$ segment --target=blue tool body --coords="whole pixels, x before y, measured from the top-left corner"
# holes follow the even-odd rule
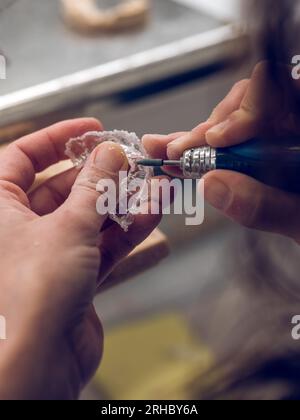
[[[264,183],[287,191],[300,193],[300,139],[291,138],[291,139],[274,143],[258,139],[251,140],[245,143],[236,146],[225,148],[216,148],[216,168],[221,169],[239,172],[250,176]]]

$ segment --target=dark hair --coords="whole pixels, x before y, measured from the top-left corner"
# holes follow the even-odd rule
[[[300,312],[299,246],[285,238],[247,231],[242,242],[233,246],[234,256],[229,257],[236,267],[230,287],[216,295],[206,296],[203,305],[209,307],[206,317],[216,312],[215,322],[210,321],[209,333],[205,329],[199,320],[198,329],[206,338],[209,343],[216,343],[215,336],[219,335],[219,329],[222,328],[222,340],[212,346],[217,357],[215,368],[207,371],[205,379],[201,378],[191,387],[198,390],[195,398],[213,399],[300,399],[300,345],[291,338],[292,318]],[[300,89],[296,86],[289,70],[285,71],[283,66],[291,66],[292,56],[300,54],[300,27],[297,23],[299,4],[296,0],[254,0],[251,4],[251,15],[255,17],[250,23],[254,36],[255,53],[259,60],[267,61],[268,75],[273,87],[288,103],[288,108],[300,116]],[[261,94],[268,95],[268,91]]]
[[[258,52],[260,59],[266,61],[268,65],[268,73],[274,87],[282,92],[289,101],[289,107],[299,112],[300,107],[300,90],[295,85],[295,81],[291,78],[291,73],[288,69],[291,67],[292,59],[295,55],[300,55],[300,49],[299,41],[300,33],[300,23],[298,19],[300,16],[299,2],[296,0],[254,0],[254,3],[250,2],[254,7],[254,13],[252,12],[256,22],[252,25],[256,33],[254,40],[259,49]]]

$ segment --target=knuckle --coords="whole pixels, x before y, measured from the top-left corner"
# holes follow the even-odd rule
[[[101,176],[100,176],[93,171],[85,171],[87,172],[82,172],[75,183],[72,188],[72,193],[78,191],[97,194],[96,193],[96,188],[97,184],[101,178]]]
[[[248,110],[247,110],[243,108],[238,110],[237,110],[232,113],[229,117],[228,119],[230,122],[230,123],[243,122],[243,118],[245,115],[250,113],[250,109]]]
[[[232,90],[237,91],[235,90],[240,90],[245,87],[245,86],[249,84],[250,80],[251,79],[243,79],[235,83]]]
[[[258,110],[255,107],[255,106],[249,98],[246,98],[242,103],[240,109],[233,113],[232,117],[234,118],[247,117],[247,119],[251,118],[258,118],[259,114]]]
[[[96,165],[92,165],[91,167],[87,169],[82,171],[78,179],[78,183],[82,184],[80,185],[84,185],[88,188],[91,188],[95,190],[97,185],[99,181],[104,180],[108,180],[117,181],[118,173],[113,173],[105,170],[105,169],[97,167]]]
[[[244,100],[241,106],[241,111],[245,114],[250,115],[254,112],[252,104],[248,101],[246,100],[245,102]],[[236,116],[241,114],[239,114],[237,112]]]
[[[72,188],[71,193],[76,193],[80,191],[82,193],[91,193],[96,194],[96,183],[89,179],[88,178],[84,179],[80,178],[82,179],[78,179],[76,183],[74,184]]]

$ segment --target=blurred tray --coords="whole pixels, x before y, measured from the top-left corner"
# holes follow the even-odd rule
[[[134,31],[116,34],[102,34],[94,37],[75,33],[63,23],[59,0],[23,0],[17,2],[0,17],[0,48],[7,58],[7,80],[0,82],[0,126],[13,123],[44,114],[80,101],[88,101],[92,98],[107,96],[126,88],[132,87],[210,63],[217,60],[239,54],[244,47],[241,31],[232,25],[221,22],[216,19],[184,5],[174,0],[153,0],[152,15],[150,22],[144,27]]]

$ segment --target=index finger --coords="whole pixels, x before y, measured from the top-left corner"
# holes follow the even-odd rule
[[[12,143],[4,150],[0,156],[0,180],[4,180],[12,183],[27,191],[32,185],[35,179],[35,174],[60,161],[67,159],[65,152],[65,144],[70,138],[82,135],[87,131],[102,130],[102,126],[100,122],[92,118],[82,118],[61,122],[24,137]]]
[[[152,158],[167,159],[167,149],[169,144],[175,140],[187,134],[187,132],[178,132],[176,133],[172,133],[167,135],[149,134],[144,135],[142,141],[145,148],[147,152]]]

